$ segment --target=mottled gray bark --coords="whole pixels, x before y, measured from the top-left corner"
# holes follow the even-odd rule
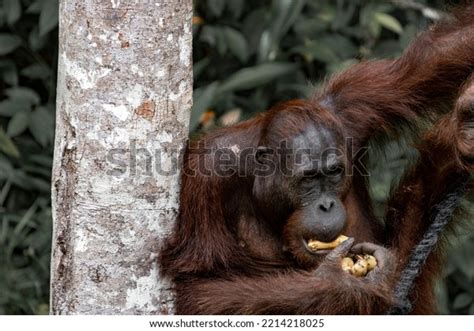
[[[173,297],[170,282],[160,278],[156,259],[160,243],[174,222],[178,206],[179,179],[177,157],[182,151],[188,135],[188,126],[192,97],[192,64],[191,60],[192,16],[192,0],[61,0],[60,5],[59,66],[57,110],[57,126],[53,175],[53,214],[54,222],[51,291],[51,313],[56,314],[154,314],[171,313]]]

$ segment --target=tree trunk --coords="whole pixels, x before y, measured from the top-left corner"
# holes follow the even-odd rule
[[[192,100],[192,63],[191,59],[192,37],[192,0],[113,0],[109,1],[69,0],[60,2],[59,65],[56,138],[53,177],[53,216],[54,222],[51,291],[51,313],[57,314],[172,314],[172,289],[169,281],[160,278],[157,262],[160,242],[170,229],[177,216],[180,158],[188,133],[188,125]]]

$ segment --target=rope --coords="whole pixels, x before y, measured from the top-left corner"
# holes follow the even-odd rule
[[[457,177],[451,184],[446,191],[446,197],[438,204],[434,208],[434,221],[428,228],[418,245],[415,247],[406,267],[403,271],[394,292],[395,301],[396,303],[388,312],[389,315],[403,315],[412,312],[412,304],[409,298],[409,294],[413,287],[415,279],[420,273],[422,268],[426,262],[428,257],[436,245],[442,232],[451,219],[453,214],[460,203],[468,188],[469,179],[469,175],[464,174]]]

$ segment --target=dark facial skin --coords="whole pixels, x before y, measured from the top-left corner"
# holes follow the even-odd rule
[[[275,176],[257,176],[255,181],[254,190],[263,210],[268,204],[273,206],[268,212],[274,218],[280,217],[279,223],[283,224],[285,244],[292,254],[296,257],[304,255],[306,260],[310,259],[319,260],[320,255],[328,252],[322,251],[316,254],[308,249],[307,244],[310,239],[326,242],[331,242],[344,232],[346,225],[346,212],[341,200],[345,190],[345,176],[346,162],[341,143],[335,133],[325,127],[316,125],[309,125],[304,131],[282,145],[288,148],[284,151],[273,146],[269,149],[273,152],[268,152],[268,147],[261,148],[258,157],[261,163],[271,161],[278,165]],[[273,199],[287,202],[280,204],[282,209],[290,210],[290,214],[280,214],[271,203]],[[264,186],[266,192],[272,192],[271,196],[258,196]]]
[[[339,198],[342,192],[345,167],[344,159],[336,147],[336,143],[331,132],[324,128],[318,129],[311,125],[303,134],[295,138],[293,142],[293,148],[297,151],[307,151],[303,156],[300,163],[297,159],[293,164],[295,176],[287,179],[292,180],[296,193],[295,209],[301,210],[300,218],[303,240],[315,239],[325,242],[330,242],[339,236],[345,225],[346,216],[344,208]]]

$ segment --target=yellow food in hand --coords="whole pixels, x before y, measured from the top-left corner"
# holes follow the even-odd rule
[[[357,261],[356,261],[352,269],[352,274],[357,277],[364,277],[367,273],[368,271],[367,266],[368,268],[368,262],[362,259]]]
[[[365,256],[364,254],[364,259],[367,263],[367,267],[368,271],[374,270],[377,265],[377,261],[375,257],[371,255],[366,254]]]
[[[352,273],[352,269],[354,265],[354,264],[353,260],[349,257],[347,257],[343,259],[341,263],[342,270],[349,273]]]
[[[356,277],[364,277],[369,272],[373,270],[377,266],[377,262],[376,258],[371,255],[368,254],[364,255],[352,255],[349,257],[342,258],[341,265],[342,270]]]
[[[341,235],[335,240],[331,242],[327,243],[315,240],[309,240],[308,245],[308,246],[311,250],[315,252],[319,250],[322,250],[333,249],[340,245],[340,244],[348,239],[348,237]]]

